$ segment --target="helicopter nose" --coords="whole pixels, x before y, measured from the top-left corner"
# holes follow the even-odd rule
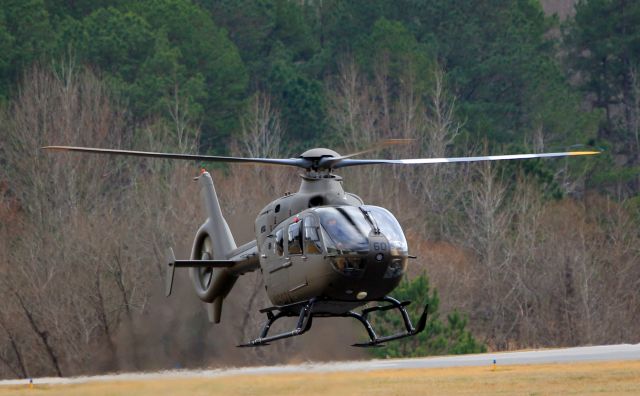
[[[367,271],[371,271],[373,276],[385,279],[396,278],[404,273],[406,266],[407,258],[399,254],[392,247],[387,238],[382,234],[369,235],[370,245],[370,253],[368,262]]]
[[[382,269],[385,269],[391,255],[390,249],[390,245],[387,238],[381,234],[374,234],[369,236],[370,246],[370,257],[369,262],[371,266]]]

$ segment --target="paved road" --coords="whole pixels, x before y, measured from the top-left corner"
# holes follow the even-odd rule
[[[223,376],[244,375],[262,375],[276,373],[355,371],[364,371],[390,369],[401,369],[432,368],[492,365],[494,358],[497,365],[534,364],[578,362],[609,361],[640,360],[640,344],[633,345],[624,344],[618,345],[583,347],[514,352],[490,353],[471,355],[436,357],[412,359],[397,359],[318,363],[307,363],[299,365],[290,365],[203,370],[179,370],[148,373],[131,373],[85,377],[61,378],[38,378],[33,380],[35,384],[67,384],[104,381],[113,381],[148,380],[165,378],[210,378]],[[27,380],[5,380],[0,382],[0,386],[26,384]]]

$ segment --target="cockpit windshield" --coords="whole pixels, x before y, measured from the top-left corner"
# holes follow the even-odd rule
[[[383,208],[375,206],[361,206],[362,209],[370,213],[381,233],[386,236],[390,244],[392,250],[392,254],[397,255],[408,254],[408,245],[401,227],[396,218],[387,210]]]
[[[373,206],[342,206],[338,207],[321,207],[314,209],[319,216],[322,227],[327,253],[366,253],[369,249],[368,235],[376,229],[386,236],[394,253],[398,255],[406,254],[408,249],[406,240],[399,224],[392,214],[385,209]]]
[[[357,207],[348,206],[342,207],[324,207],[315,209],[319,216],[322,227],[325,232],[325,243],[328,253],[365,252],[369,251],[368,235],[371,229],[370,225]]]

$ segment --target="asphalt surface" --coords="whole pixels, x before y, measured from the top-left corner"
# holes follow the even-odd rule
[[[66,378],[37,378],[33,379],[34,384],[73,384],[91,382],[151,380],[155,379],[206,378],[241,375],[261,375],[291,373],[313,373],[347,371],[369,371],[376,370],[432,368],[474,366],[490,366],[494,361],[498,365],[516,365],[606,361],[640,360],[640,344],[623,344],[619,345],[597,346],[511,352],[491,353],[468,355],[407,359],[396,359],[317,363],[306,363],[298,365],[290,365],[234,368],[203,370],[177,370],[148,373],[132,373]],[[0,380],[0,386],[28,384],[28,380]]]

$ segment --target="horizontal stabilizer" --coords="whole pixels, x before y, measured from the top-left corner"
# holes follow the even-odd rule
[[[231,260],[176,260],[174,253],[172,248],[168,248],[167,259],[168,262],[166,272],[165,287],[165,294],[167,297],[171,295],[173,281],[175,272],[175,268],[227,268],[232,267],[238,262]]]
[[[236,261],[226,260],[175,260],[172,265],[177,268],[185,267],[190,268],[228,268],[234,266],[236,263]]]

